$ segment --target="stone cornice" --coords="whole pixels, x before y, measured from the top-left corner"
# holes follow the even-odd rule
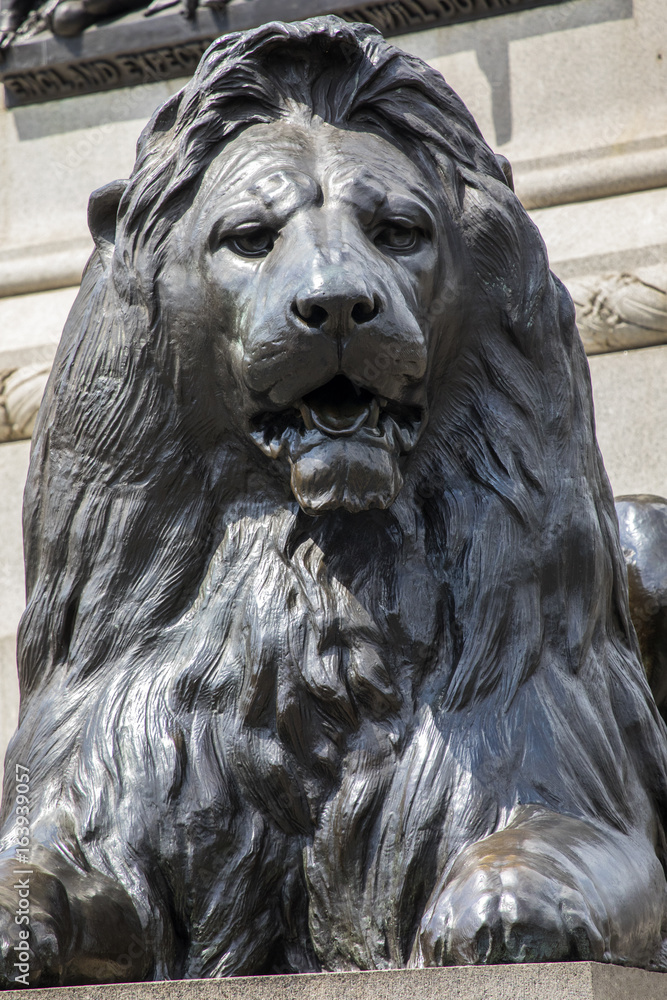
[[[347,20],[368,21],[388,36],[543,6],[558,4],[565,0],[369,0],[238,0],[204,0],[189,20],[172,9],[147,18],[139,11],[90,28],[77,38],[58,38],[45,31],[31,38],[15,40],[0,66],[0,79],[4,84],[7,107],[30,104],[133,85],[191,75],[203,52],[214,39],[224,33],[251,28],[272,20],[292,21],[327,13],[335,13]]]

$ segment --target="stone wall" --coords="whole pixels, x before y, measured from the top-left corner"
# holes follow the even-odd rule
[[[572,0],[562,4],[404,36],[393,41],[433,63],[467,103],[492,147],[511,159],[518,193],[544,236],[553,268],[573,292],[591,365],[600,443],[615,493],[648,492],[667,495],[667,462],[664,445],[667,390],[667,26],[663,0]],[[21,494],[27,467],[32,414],[91,245],[85,222],[88,192],[130,171],[138,133],[152,111],[184,82],[171,81],[0,112],[0,443],[0,519],[2,546],[0,565],[0,755],[15,725],[18,702],[15,675],[15,633],[23,602],[20,529]]]

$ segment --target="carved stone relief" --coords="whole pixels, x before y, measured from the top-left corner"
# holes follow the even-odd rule
[[[667,342],[667,271],[662,280],[656,279],[649,283],[632,274],[626,273],[610,275],[585,281],[569,282],[568,286],[576,305],[578,328],[588,355],[657,345]]]
[[[246,29],[286,14],[274,0],[141,0],[32,0],[0,0],[0,80],[5,84],[7,106],[22,105],[130,85],[191,75],[201,54],[216,37],[233,30]],[[503,14],[529,8],[559,4],[562,0],[347,0],[291,0],[290,20],[332,12],[351,22],[358,21],[371,24],[387,36]],[[72,35],[82,35],[75,47],[65,40]],[[84,30],[95,24],[95,33]]]
[[[19,369],[0,370],[0,442],[12,441],[31,437],[39,408],[51,367],[50,363],[25,366]]]

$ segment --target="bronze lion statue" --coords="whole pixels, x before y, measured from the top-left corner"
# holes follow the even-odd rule
[[[6,761],[0,888],[3,983],[13,985],[22,958],[34,985],[476,963],[589,959],[664,968],[666,733],[642,671],[611,492],[595,439],[589,376],[570,297],[549,269],[544,244],[466,108],[435,70],[386,43],[373,28],[327,17],[226,36],[210,46],[190,84],[161,107],[141,135],[132,176],[92,194],[89,215],[96,246],[65,330],[38,422],[24,507],[28,602],[19,633],[21,715]],[[29,921],[21,923],[20,885],[29,891]]]

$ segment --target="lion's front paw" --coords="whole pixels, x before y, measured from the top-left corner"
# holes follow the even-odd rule
[[[501,859],[487,857],[475,860],[475,865],[459,865],[439,896],[427,910],[422,921],[413,957],[413,964],[431,966],[454,964],[487,964],[513,962],[557,961],[570,959],[603,960],[608,952],[608,933],[604,916],[593,912],[594,908],[564,872],[548,871],[553,867],[545,857],[536,862],[517,858]]]
[[[20,988],[24,986],[45,986],[61,984],[63,969],[63,956],[69,923],[69,909],[65,892],[58,880],[42,872],[36,873],[31,878],[36,890],[31,893],[32,885],[24,879],[25,887],[19,882],[20,876],[2,871],[3,877],[0,884],[0,988]],[[20,896],[19,889],[28,894]],[[27,900],[22,907],[20,899]],[[51,913],[58,913],[58,919]]]

